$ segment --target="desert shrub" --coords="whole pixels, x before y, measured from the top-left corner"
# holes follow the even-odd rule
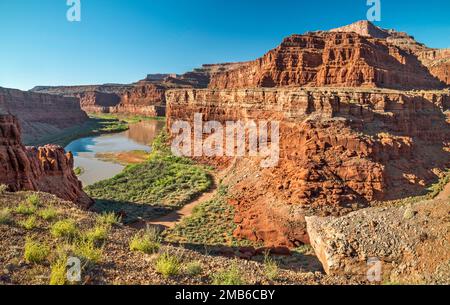
[[[85,262],[89,264],[96,264],[100,262],[102,258],[103,252],[102,248],[97,248],[94,243],[94,242],[87,240],[78,240],[73,246],[73,254]]]
[[[54,237],[61,238],[66,238],[71,239],[75,238],[78,234],[78,230],[74,221],[70,219],[65,219],[67,220],[63,220],[59,221],[52,225],[51,229],[51,233]]]
[[[161,243],[161,238],[157,229],[153,228],[154,229],[150,228],[142,232],[137,233],[130,241],[129,246],[131,251],[139,251],[147,254],[151,254],[156,253],[160,249]]]
[[[26,198],[26,202],[30,205],[35,207],[39,207],[41,203],[39,196],[36,194],[31,194]]]
[[[38,223],[37,222],[37,218],[35,216],[31,216],[26,219],[26,220],[19,222],[19,226],[20,224],[24,229],[28,230],[32,230],[37,227]]]
[[[12,216],[11,214],[11,210],[9,208],[5,208],[0,210],[0,224],[9,224],[13,222]]]
[[[162,254],[161,254],[156,261],[155,268],[157,272],[161,274],[164,278],[169,278],[169,277],[178,275],[181,269],[180,260],[176,255],[172,255],[167,252],[166,252]]]
[[[272,258],[268,252],[266,252],[264,258],[264,273],[267,279],[272,281],[276,279],[277,279],[279,271],[278,265],[276,261]]]
[[[197,261],[196,261],[188,263],[185,267],[185,273],[190,276],[196,276],[202,273],[202,266],[201,262]]]
[[[111,213],[104,213],[96,217],[96,222],[98,225],[107,226],[117,225],[121,223],[121,217],[117,215],[113,212],[109,212]]]
[[[56,209],[52,208],[48,208],[43,210],[42,210],[38,212],[38,216],[47,221],[51,221],[55,220],[58,216],[58,213]]]
[[[95,243],[97,243],[105,241],[108,235],[108,228],[104,226],[97,226],[93,228],[84,233],[83,238],[88,241]]]
[[[227,270],[223,270],[218,272],[213,275],[213,284],[216,285],[244,285],[245,283],[241,276],[240,272],[236,263],[233,263]]]
[[[17,207],[16,206],[15,212],[22,215],[31,215],[35,213],[37,209],[36,207],[30,204],[21,202]]]
[[[29,238],[27,238],[25,244],[25,249],[24,256],[25,260],[29,263],[34,263],[38,264],[41,263],[46,260],[46,259],[50,252],[50,248],[47,245],[37,242],[34,241]]]
[[[0,195],[1,195],[5,194],[8,190],[9,189],[7,185],[3,184],[0,184]]]
[[[67,269],[67,256],[60,256],[55,262],[51,264],[50,286],[51,285],[64,285],[66,284],[67,274],[66,267]]]

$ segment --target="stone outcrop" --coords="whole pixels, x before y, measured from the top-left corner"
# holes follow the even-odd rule
[[[40,191],[50,193],[55,195],[62,199],[75,202],[81,207],[87,208],[94,202],[83,192],[81,183],[73,172],[73,157],[71,153],[66,153],[62,147],[51,145],[37,148],[33,147],[26,147],[22,145],[21,136],[21,132],[18,119],[11,115],[0,115],[0,184],[4,184],[8,186],[11,191],[27,190],[32,191]]]
[[[326,272],[332,275],[341,275],[358,277],[362,280],[372,279],[381,282],[433,283],[444,284],[448,282],[450,271],[450,234],[448,227],[450,211],[449,198],[418,202],[399,207],[370,208],[355,212],[340,218],[307,217],[306,222],[311,243]],[[377,268],[377,261],[379,265],[379,278],[375,272]]]
[[[306,231],[305,215],[338,215],[366,206],[375,200],[397,199],[422,193],[425,186],[437,179],[437,174],[449,166],[448,149],[450,131],[444,112],[450,107],[450,94],[446,91],[405,92],[389,90],[345,89],[304,89],[280,88],[276,89],[192,90],[175,90],[167,92],[168,110],[168,127],[176,120],[192,122],[194,113],[202,113],[204,121],[215,120],[223,123],[227,121],[268,120],[280,120],[280,161],[277,167],[262,170],[256,161],[245,158],[239,161],[231,182],[234,201],[229,202],[236,207],[236,236],[264,242],[270,245],[295,246],[309,241]],[[224,157],[205,161],[219,165],[231,160]]]
[[[405,51],[383,39],[362,36],[356,33],[334,32],[318,32],[302,35],[293,35],[285,39],[280,46],[270,51],[261,58],[243,65],[236,69],[213,75],[209,88],[214,89],[221,89],[244,88],[292,86],[334,87],[373,87],[403,89],[432,89],[441,88],[445,85],[438,79],[431,75],[429,70],[419,61],[415,55]]]
[[[32,139],[58,131],[62,129],[84,123],[88,118],[86,114],[80,107],[78,100],[73,98],[30,92],[26,92],[13,89],[0,88],[0,114],[11,114],[17,117],[23,129],[26,139]]]

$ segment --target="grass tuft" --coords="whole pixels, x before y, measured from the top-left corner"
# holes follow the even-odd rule
[[[158,252],[160,248],[161,244],[161,239],[159,231],[155,228],[150,228],[145,231],[137,233],[130,241],[129,246],[131,251],[139,251],[148,254],[152,254]]]
[[[110,213],[104,213],[96,217],[96,223],[99,225],[104,226],[108,226],[119,225],[121,222],[121,217],[117,215],[113,212],[108,212]]]
[[[7,225],[12,223],[13,221],[11,213],[11,210],[9,208],[5,208],[0,210],[0,225],[2,224]]]
[[[200,261],[195,261],[187,264],[185,268],[185,273],[190,276],[196,276],[202,273],[202,265]]]
[[[48,208],[43,210],[42,210],[38,212],[38,216],[47,221],[51,221],[55,220],[58,216],[58,213],[56,209],[54,208]]]
[[[60,256],[51,266],[50,285],[65,285],[67,280],[67,270],[66,272],[67,264],[67,256]]]
[[[24,229],[28,230],[32,230],[36,228],[37,228],[38,224],[37,222],[37,218],[35,216],[31,216],[26,219],[26,220],[19,222],[19,225],[23,227]]]
[[[103,254],[103,250],[101,248],[97,248],[94,243],[94,242],[87,240],[78,240],[73,246],[73,251],[74,255],[89,264],[96,264],[100,262],[102,258]]]
[[[109,232],[108,228],[104,226],[97,226],[93,228],[84,233],[83,238],[86,240],[91,242],[95,244],[103,242],[106,240]]]
[[[31,204],[22,202],[16,207],[15,211],[17,214],[26,215],[30,215],[34,214],[37,210],[37,208]]]
[[[170,253],[166,252],[162,254],[161,254],[156,261],[155,270],[159,273],[166,279],[170,277],[178,275],[180,271],[181,267],[180,260],[177,256],[169,254]]]
[[[244,285],[245,283],[241,275],[237,265],[238,264],[234,263],[227,270],[223,270],[218,272],[213,275],[213,284],[216,285]]]
[[[36,194],[31,194],[26,198],[26,202],[30,205],[37,208],[38,207],[41,205],[41,201],[38,195]]]
[[[27,238],[25,244],[25,248],[24,257],[26,262],[31,263],[39,264],[45,261],[50,252],[50,248],[47,245],[39,243],[34,241],[29,238]]]
[[[272,281],[278,279],[279,269],[277,262],[270,256],[269,252],[266,252],[264,258],[264,273],[267,279]]]
[[[78,230],[74,221],[70,219],[65,219],[67,220],[63,220],[59,221],[52,225],[51,229],[51,233],[54,237],[61,238],[73,239],[74,238],[79,234]]]

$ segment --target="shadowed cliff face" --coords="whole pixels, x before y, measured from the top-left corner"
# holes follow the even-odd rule
[[[450,103],[450,93],[445,91],[404,92],[400,91],[352,89],[307,89],[280,88],[276,89],[190,90],[174,90],[167,93],[169,127],[176,119],[192,122],[195,112],[202,113],[205,120],[219,121],[280,120],[280,161],[277,167],[266,169],[259,168],[257,160],[250,158],[238,159],[235,171],[228,180],[233,198],[230,202],[236,209],[235,221],[238,225],[235,236],[264,242],[269,245],[281,245],[294,246],[309,241],[306,230],[305,215],[341,215],[353,210],[370,205],[372,201],[398,199],[423,193],[426,185],[436,181],[438,174],[450,165],[448,155],[450,132],[444,111],[448,110]],[[224,158],[205,160],[215,165],[222,165],[233,160]]]
[[[23,147],[21,140],[21,133],[18,121],[14,116],[8,115],[0,115],[0,184],[4,184],[8,186],[11,191],[27,190],[34,191],[40,191],[54,194],[62,199],[75,202],[83,208],[87,208],[94,202],[83,192],[81,183],[77,178],[73,171],[73,157],[71,153],[66,153],[62,147],[51,145],[37,148],[33,147]]]
[[[10,114],[16,116],[21,125],[24,135],[26,139],[35,139],[52,133],[56,133],[66,128],[85,122],[88,118],[87,114],[81,109],[78,99],[74,98],[57,96],[53,95],[36,93],[4,88],[0,88],[0,114]]]

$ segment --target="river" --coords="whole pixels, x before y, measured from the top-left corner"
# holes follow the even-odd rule
[[[134,124],[130,124],[129,130],[121,133],[112,134],[90,137],[81,138],[74,141],[65,147],[66,151],[71,151],[74,156],[74,168],[80,167],[83,171],[79,178],[83,185],[87,186],[103,180],[111,178],[122,172],[125,166],[113,161],[105,161],[96,156],[100,153],[120,153],[134,151],[143,151],[150,152],[151,148],[150,144],[159,133],[164,126],[164,122],[160,121],[144,121]]]

